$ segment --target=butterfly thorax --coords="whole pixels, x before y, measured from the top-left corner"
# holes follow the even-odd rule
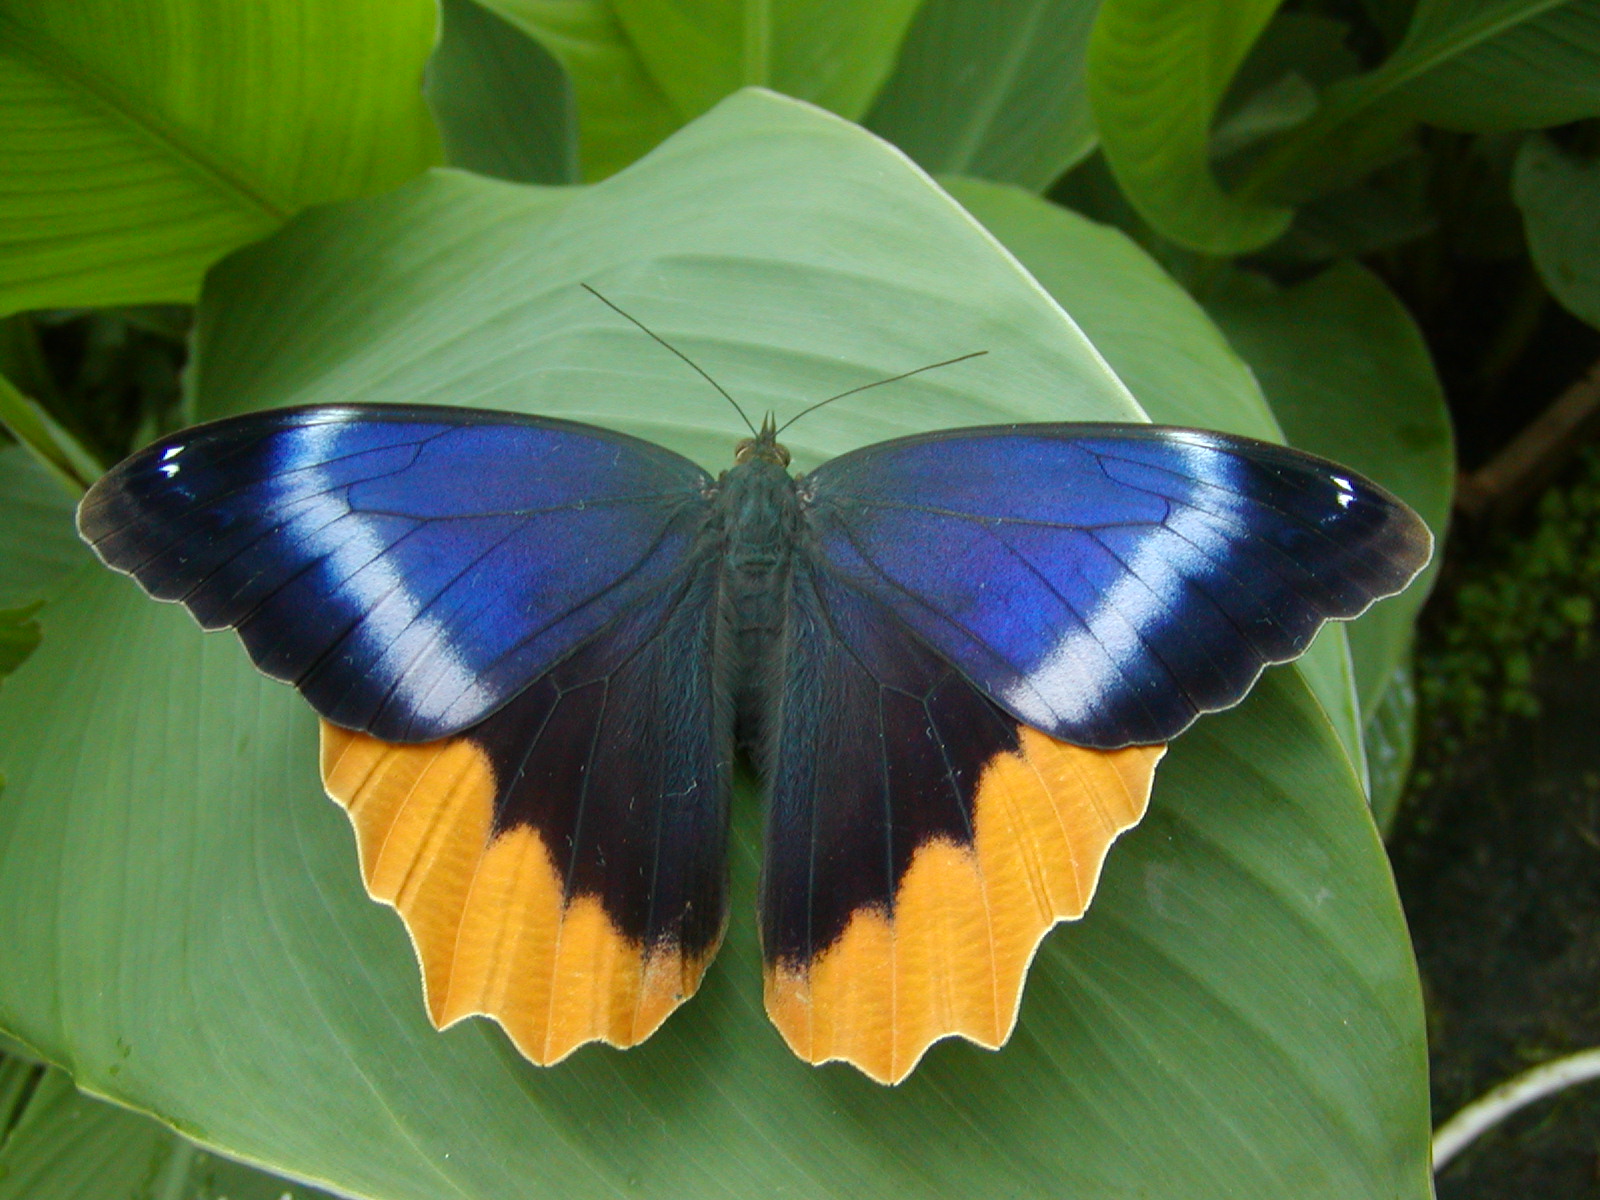
[[[786,619],[792,554],[802,521],[795,481],[786,471],[787,454],[775,455],[768,448],[783,449],[762,438],[755,453],[745,455],[719,479],[717,503],[725,541],[719,600],[719,657],[733,694],[738,741],[750,747],[759,740],[758,724],[763,707],[762,682],[775,676],[771,657],[778,652]]]

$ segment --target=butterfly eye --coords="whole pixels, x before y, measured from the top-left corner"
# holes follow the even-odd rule
[[[749,461],[755,452],[756,444],[754,439],[745,439],[736,444],[735,455],[735,464],[743,464]]]

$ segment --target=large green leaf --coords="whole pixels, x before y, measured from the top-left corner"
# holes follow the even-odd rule
[[[425,95],[441,131],[449,164],[500,178],[529,183],[569,183],[578,180],[576,104],[571,83],[559,62],[535,40],[474,0],[441,0],[441,36],[425,72]]]
[[[921,0],[609,0],[650,73],[684,118],[694,117],[743,86],[764,86],[811,101],[853,120],[865,112],[890,72],[907,28]]]
[[[9,1059],[0,1063],[0,1097],[13,1077],[43,1075],[26,1081],[30,1092],[18,1123],[0,1145],[0,1200],[118,1200],[139,1197],[165,1200],[313,1200],[326,1194],[218,1157],[199,1149],[153,1120],[78,1093],[64,1073]]]
[[[200,0],[74,0],[70,3],[0,0],[0,102],[8,113],[0,137],[7,184],[0,199],[0,314],[29,308],[193,300],[204,270],[225,252],[267,233],[306,205],[376,191],[413,175],[435,157],[435,138],[417,87],[438,17],[430,0],[277,0],[270,4],[221,5]]]
[[[976,1194],[1334,1197],[1428,1195],[1425,1069],[1419,995],[1393,887],[1359,794],[1320,713],[1290,673],[1273,672],[1240,710],[1204,722],[1174,747],[1146,825],[1117,849],[1091,917],[1048,940],[1032,973],[1018,1036],[998,1055],[946,1044],[899,1090],[881,1090],[843,1067],[814,1072],[792,1060],[762,1017],[753,924],[755,812],[744,795],[736,835],[734,928],[703,993],[645,1046],[625,1054],[590,1048],[554,1071],[530,1068],[481,1022],[438,1035],[426,1026],[410,947],[394,916],[364,899],[345,818],[316,793],[314,723],[291,693],[254,675],[230,638],[201,638],[182,614],[144,602],[123,580],[96,576],[51,615],[43,648],[0,695],[0,718],[29,754],[7,753],[12,782],[0,819],[0,913],[17,932],[0,1017],[89,1085],[155,1111],[201,1142],[363,1195],[413,1198],[726,1194],[970,1196]]]
[[[899,146],[929,171],[977,176],[1042,190],[1091,151],[1096,139],[1084,78],[1087,41],[1099,0],[925,0],[910,28],[895,69],[866,120],[866,126]]]
[[[1567,153],[1546,137],[1528,138],[1518,151],[1513,178],[1514,197],[1524,219],[1529,250],[1542,280],[1563,307],[1600,329],[1600,158],[1586,159]]]
[[[682,118],[646,70],[642,58],[625,33],[610,0],[483,0],[484,5],[533,37],[561,63],[571,81],[577,105],[580,174],[583,179],[602,179],[626,166],[655,146],[681,123]]]
[[[1278,442],[1285,439],[1254,377],[1201,307],[1147,254],[1125,234],[1013,188],[965,179],[950,179],[945,185],[1029,270],[1085,331],[1152,419],[1162,423],[1214,429]],[[1299,666],[1359,770],[1363,762],[1361,726],[1343,625],[1326,628]]]
[[[1236,69],[1277,7],[1279,0],[1198,0],[1175,7],[1166,0],[1104,0],[1089,45],[1088,71],[1089,91],[1106,160],[1136,211],[1164,236],[1191,249],[1220,254],[1268,243],[1288,228],[1291,211],[1230,197],[1217,183],[1210,161],[1210,127]]]
[[[1441,546],[1449,518],[1454,482],[1454,448],[1448,410],[1423,337],[1404,306],[1376,275],[1353,263],[1341,263],[1294,287],[1282,290],[1260,276],[1232,273],[1207,295],[1208,308],[1237,350],[1250,363],[1291,443],[1347,464],[1394,492],[1419,512]],[[1362,713],[1373,713],[1396,670],[1408,659],[1413,626],[1438,569],[1439,555],[1404,595],[1381,603],[1348,627]]]
[[[45,643],[0,694],[7,792],[0,808],[0,926],[12,932],[0,988],[0,1025],[97,1090],[160,1116],[203,1144],[359,1195],[396,1199],[733,1195],[969,1197],[973,1195],[1427,1197],[1427,1099],[1420,999],[1397,899],[1356,782],[1322,713],[1293,671],[1270,671],[1249,701],[1180,738],[1161,771],[1151,817],[1113,853],[1101,896],[1086,920],[1048,938],[1034,967],[1017,1036],[998,1054],[947,1042],[899,1089],[878,1088],[847,1067],[810,1069],[794,1061],[763,1017],[753,916],[760,814],[749,794],[735,798],[733,927],[701,994],[645,1045],[625,1054],[591,1046],[553,1070],[529,1067],[485,1021],[435,1033],[426,1023],[410,944],[394,915],[363,896],[346,819],[317,793],[314,718],[291,692],[256,675],[231,636],[201,636],[180,610],[147,602],[126,580],[94,571],[44,614]],[[202,310],[196,397],[204,414],[292,401],[407,399],[508,406],[610,422],[722,466],[738,430],[727,407],[678,362],[574,287],[588,279],[686,350],[750,406],[794,413],[803,401],[973,345],[989,357],[829,406],[793,430],[803,463],[893,433],[980,420],[1134,416],[1138,411],[1071,323],[969,217],[896,154],[848,124],[758,93],[733,99],[630,170],[592,189],[549,192],[442,172],[389,198],[309,214],[214,272]]]

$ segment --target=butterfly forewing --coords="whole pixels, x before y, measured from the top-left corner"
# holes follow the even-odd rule
[[[643,441],[574,423],[449,408],[405,407],[323,408],[274,410],[202,426],[157,442],[112,470],[90,491],[79,512],[80,531],[109,565],[133,575],[154,597],[182,601],[206,628],[235,627],[259,668],[298,687],[321,715],[345,727],[395,741],[424,741],[470,726],[507,701],[541,671],[680,572],[704,518],[709,477],[689,460]]]
[[[1400,591],[1428,559],[1432,537],[1414,513],[1378,487],[1326,461],[1270,444],[1214,433],[1147,426],[1037,425],[959,430],[883,443],[834,459],[802,481],[810,528],[826,567],[843,584],[875,597],[995,701],[1032,727],[1075,744],[1107,748],[1167,741],[1204,712],[1220,710],[1240,700],[1264,666],[1302,654],[1324,621],[1354,617],[1376,599]]]

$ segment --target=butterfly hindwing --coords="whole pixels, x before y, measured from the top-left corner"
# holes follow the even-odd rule
[[[769,818],[762,900],[767,1010],[794,1051],[809,1062],[844,1059],[881,1082],[899,1082],[935,1040],[956,1034],[991,1048],[1003,1044],[1014,1026],[1023,978],[1040,938],[1054,924],[1085,912],[1111,841],[1142,817],[1161,746],[1099,751],[1070,746],[1023,726],[920,640],[890,609],[802,558],[796,565],[783,659],[784,675],[769,716]]]
[[[720,940],[726,919],[725,857],[730,731],[717,718],[710,674],[714,613],[715,563],[702,558],[674,594],[637,609],[542,676],[487,720],[437,744],[395,745],[323,723],[325,786],[347,809],[356,828],[367,889],[402,912],[422,961],[428,1010],[440,1028],[473,1014],[492,1015],[531,1061],[548,1065],[593,1039],[628,1047],[644,1039],[695,989]]]
[[[812,534],[830,571],[845,583],[875,597],[1003,707],[1034,728],[1080,745],[1108,748],[1167,741],[1204,712],[1226,708],[1241,699],[1264,666],[1302,654],[1324,621],[1354,617],[1377,598],[1400,591],[1428,559],[1431,536],[1415,514],[1376,486],[1331,463],[1286,448],[1217,433],[1147,426],[1039,425],[958,430],[877,444],[830,461],[800,482]]]
[[[108,565],[132,575],[156,598],[182,601],[205,628],[235,627],[259,668],[298,687],[320,714],[338,724],[393,741],[425,741],[465,727],[491,712],[574,646],[676,577],[703,521],[709,477],[689,460],[638,439],[575,423],[464,409],[396,406],[273,410],[212,423],[168,437],[121,463],[93,487],[80,509],[79,529]]]

